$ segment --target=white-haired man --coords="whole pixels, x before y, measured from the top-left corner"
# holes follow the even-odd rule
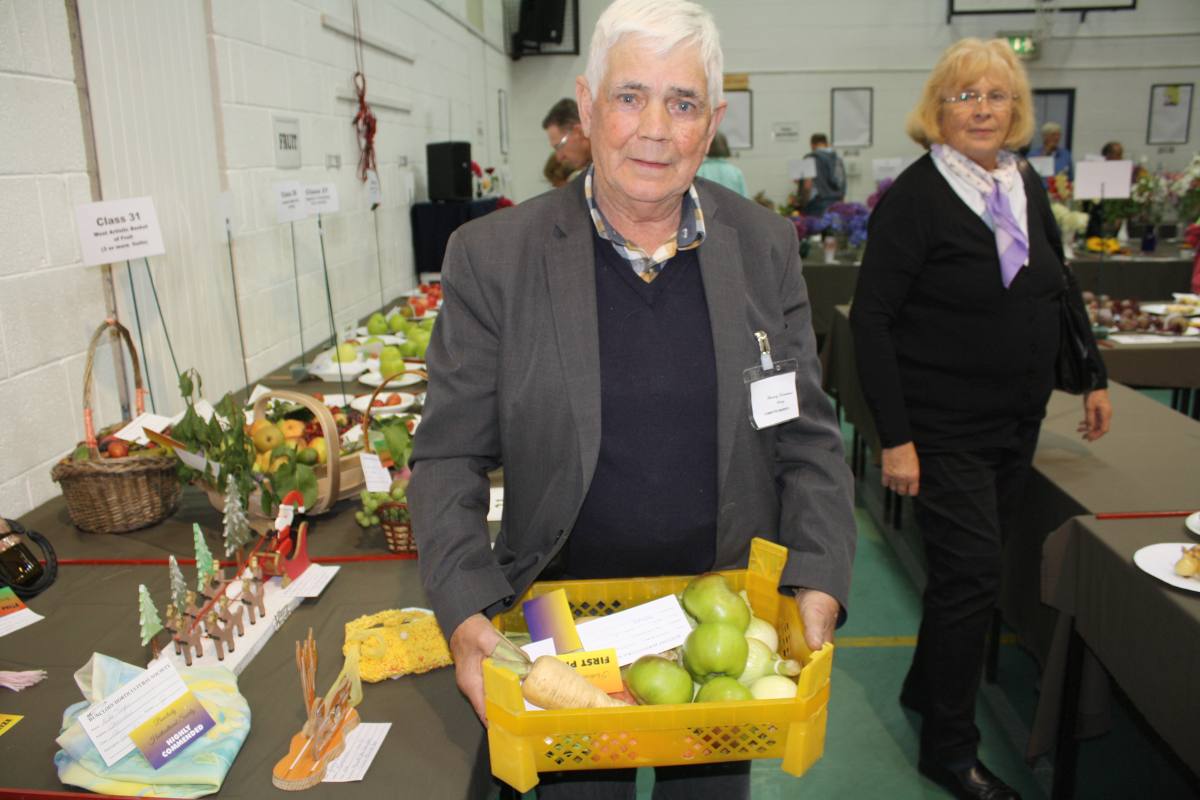
[[[616,0],[598,19],[586,72],[575,85],[582,126],[592,145],[593,164],[580,181],[460,228],[449,243],[443,270],[445,302],[427,354],[431,378],[420,436],[416,438],[409,496],[424,588],[453,649],[459,687],[484,719],[481,663],[498,641],[487,617],[511,607],[535,579],[689,574],[745,565],[753,536],[773,537],[790,549],[779,591],[796,595],[811,649],[827,643],[846,604],[855,539],[850,477],[831,403],[823,393],[794,225],[745,199],[695,175],[724,112],[721,50],[711,16],[688,0]],[[745,372],[761,363],[755,332],[766,333],[774,360],[792,359],[799,415],[777,425],[753,427]],[[748,797],[748,763],[658,769],[655,797]],[[632,797],[632,769],[541,775],[541,797]],[[485,521],[489,470],[504,467],[505,505],[502,530],[491,548]]]
[[[1047,122],[1040,128],[1041,138],[1040,146],[1031,149],[1028,155],[1032,157],[1037,156],[1051,156],[1054,160],[1054,175],[1066,173],[1068,178],[1073,180],[1073,157],[1069,150],[1061,145],[1062,135],[1062,127],[1057,122]]]

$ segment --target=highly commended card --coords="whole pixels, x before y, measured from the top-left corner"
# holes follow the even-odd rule
[[[535,642],[552,637],[556,653],[562,654],[581,649],[583,645],[580,640],[564,589],[559,589],[525,602],[522,609],[531,639]]]
[[[152,663],[145,672],[127,683],[103,701],[94,704],[79,716],[79,721],[108,766],[114,765],[137,746],[156,769],[214,726],[213,721],[184,683],[172,663],[165,658]]]

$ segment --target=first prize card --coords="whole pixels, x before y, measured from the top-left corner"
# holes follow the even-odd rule
[[[107,765],[111,767],[136,747],[157,770],[214,727],[214,721],[187,687],[171,661],[161,659],[151,664],[142,675],[130,681],[104,701],[97,703],[80,715],[79,720]]]

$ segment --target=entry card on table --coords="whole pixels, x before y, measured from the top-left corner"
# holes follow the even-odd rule
[[[42,615],[37,614],[28,608],[21,599],[17,597],[11,587],[2,587],[0,591],[0,636],[7,635],[44,619]]]
[[[105,700],[94,704],[79,716],[79,721],[108,766],[113,766],[136,747],[140,750],[154,768],[159,768],[213,727],[213,720],[186,686],[170,660],[160,659],[152,663],[143,674],[127,683]]]
[[[391,727],[391,723],[360,723],[345,736],[345,750],[329,763],[322,782],[346,782],[363,780],[368,769],[375,757]]]

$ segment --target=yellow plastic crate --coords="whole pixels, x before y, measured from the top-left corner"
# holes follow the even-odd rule
[[[757,537],[752,544],[748,569],[723,572],[734,590],[746,589],[755,615],[773,624],[780,636],[780,653],[803,663],[795,699],[594,709],[526,711],[518,677],[486,660],[483,664],[491,773],[523,793],[538,784],[538,772],[710,763],[761,758],[783,758],[782,770],[799,777],[823,755],[833,649],[831,643],[814,653],[806,647],[796,601],[778,593],[778,582],[786,561],[786,548]],[[575,618],[607,615],[665,595],[683,591],[691,577],[678,577],[550,582],[535,583],[521,601],[564,587]],[[520,602],[512,610],[493,621],[501,631],[524,631]]]

